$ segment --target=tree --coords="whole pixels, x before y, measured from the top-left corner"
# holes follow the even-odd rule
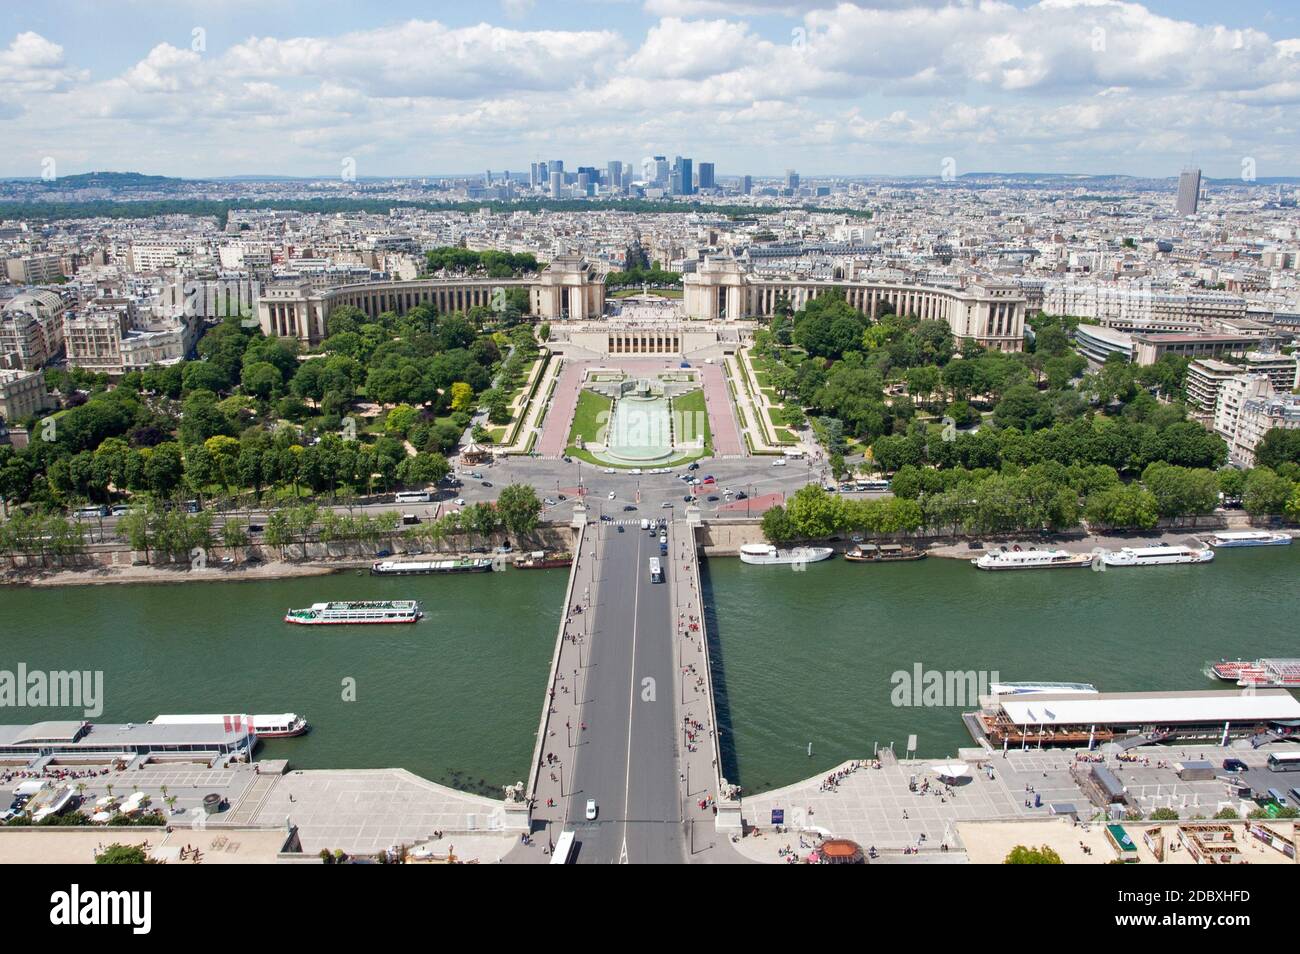
[[[468,408],[473,396],[473,388],[467,383],[458,381],[451,384],[451,402],[450,406],[453,411],[464,410]]]
[[[842,517],[839,498],[830,494],[820,485],[810,484],[801,488],[791,496],[786,508],[798,536],[802,538],[821,538],[828,537],[839,529]]]
[[[114,843],[95,855],[95,864],[156,864],[157,862],[149,856],[143,847],[135,845],[125,845],[118,843]]]
[[[783,506],[777,505],[764,512],[761,523],[763,535],[770,542],[777,545],[783,544],[794,539],[798,533],[793,521]]]
[[[512,484],[502,489],[497,502],[497,509],[503,524],[511,534],[522,535],[530,533],[536,528],[543,507],[533,487],[525,484]]]
[[[410,487],[438,484],[450,471],[450,466],[445,457],[438,453],[422,453],[407,457],[398,465],[397,476],[403,485]]]
[[[1154,528],[1159,518],[1159,510],[1157,500],[1153,494],[1136,484],[1114,486],[1094,494],[1088,498],[1085,508],[1085,516],[1089,524],[1112,529],[1137,529],[1148,530]]]
[[[1248,473],[1242,498],[1244,510],[1253,515],[1267,515],[1283,513],[1293,491],[1293,483],[1266,467],[1256,467]]]
[[[1045,845],[1038,848],[1033,848],[1022,845],[1016,845],[1004,859],[1004,864],[1050,864],[1055,865],[1064,864],[1058,853],[1050,847]]]

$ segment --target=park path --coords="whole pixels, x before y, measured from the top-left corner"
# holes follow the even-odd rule
[[[584,375],[584,364],[565,360],[560,370],[552,402],[544,420],[542,433],[537,445],[537,453],[544,457],[558,457],[564,454]]]
[[[716,364],[706,364],[700,366],[710,428],[715,456],[740,456],[745,453],[731,401],[725,375],[721,366]]]

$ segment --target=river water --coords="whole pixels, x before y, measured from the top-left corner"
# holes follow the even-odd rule
[[[994,670],[1005,680],[1086,681],[1105,691],[1214,688],[1201,672],[1208,658],[1300,654],[1300,604],[1295,594],[1300,547],[1223,551],[1207,566],[981,573],[963,562],[937,559],[876,567],[828,561],[796,574],[787,567],[752,567],[726,557],[703,561],[704,587],[712,632],[727,776],[751,792],[788,784],[893,742],[900,755],[912,733],[922,757],[942,757],[971,742],[959,718],[963,707],[898,707],[891,698],[896,670]],[[105,682],[104,722],[145,721],[160,713],[300,712],[314,724],[307,737],[265,742],[261,752],[304,768],[400,767],[454,786],[499,796],[500,786],[526,777],[568,571],[555,570],[394,579],[346,574],[275,581],[0,589],[0,668],[103,670]],[[415,626],[297,627],[282,623],[283,611],[326,599],[421,599],[427,618]],[[78,709],[0,710],[0,723],[80,718]],[[345,680],[355,680],[356,701],[344,701]]]

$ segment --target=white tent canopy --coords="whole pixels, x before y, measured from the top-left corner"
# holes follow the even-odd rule
[[[942,763],[931,766],[931,771],[941,777],[955,779],[965,777],[969,771],[969,766],[964,763],[957,762],[953,763]]]

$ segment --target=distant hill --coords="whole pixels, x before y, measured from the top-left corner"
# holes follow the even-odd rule
[[[85,189],[108,189],[116,191],[153,191],[177,187],[185,183],[185,179],[161,176],[153,176],[132,172],[116,172],[102,171],[63,176],[50,180],[35,178],[10,179],[4,181],[21,181],[51,191],[75,191]]]

